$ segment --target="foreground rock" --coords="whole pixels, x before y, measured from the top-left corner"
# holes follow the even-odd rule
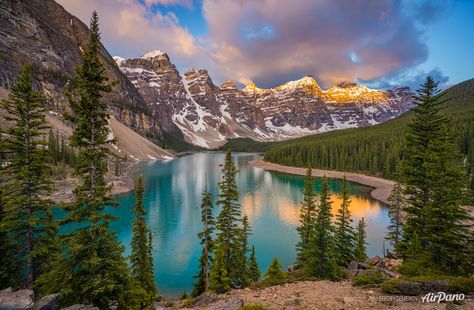
[[[0,291],[0,310],[28,310],[33,309],[34,304],[33,299],[33,291],[26,289],[22,290],[14,291],[10,288]]]
[[[55,310],[59,309],[60,295],[60,294],[56,293],[58,294],[52,294],[45,296],[35,303],[34,308],[34,310]]]
[[[223,309],[236,309],[230,307],[237,303],[237,301],[242,301],[243,305],[256,304],[260,305],[269,310],[290,309],[316,309],[320,310],[347,309],[400,309],[404,310],[443,309],[449,308],[461,310],[474,309],[474,301],[469,299],[464,301],[461,305],[452,305],[432,303],[421,303],[421,296],[408,296],[408,298],[402,300],[398,299],[399,296],[385,294],[378,289],[364,289],[353,287],[349,281],[340,282],[320,281],[302,281],[304,282],[293,283],[271,287],[259,290],[241,289],[243,290],[235,290],[219,296],[219,300],[205,304],[189,306],[189,308],[206,310]]]

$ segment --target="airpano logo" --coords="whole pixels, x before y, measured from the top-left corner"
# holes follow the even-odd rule
[[[465,295],[461,293],[462,294],[448,294],[444,292],[440,292],[436,293],[429,293],[422,297],[421,302],[424,303],[440,303],[445,301],[447,302],[458,301],[462,301],[465,299]]]

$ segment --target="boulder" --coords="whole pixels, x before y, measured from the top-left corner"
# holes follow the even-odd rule
[[[0,310],[29,310],[33,309],[34,304],[33,299],[33,291],[26,289],[22,290],[14,291],[10,288],[0,291]]]
[[[237,310],[245,305],[242,299],[238,298],[231,298],[223,303],[222,306],[221,310]]]
[[[203,293],[194,299],[193,306],[205,306],[218,300],[219,298],[219,296],[215,293],[209,292],[207,293]]]
[[[56,293],[58,294],[53,294],[42,297],[41,299],[34,304],[34,310],[56,310],[60,308],[59,304],[60,298],[60,294]]]
[[[381,257],[377,256],[370,258],[368,261],[369,264],[376,265],[380,264],[383,260]]]
[[[65,308],[60,309],[62,310],[99,310],[99,308],[92,305],[76,304]]]
[[[348,265],[347,267],[348,271],[352,272],[356,272],[359,268],[359,263],[356,261],[351,261]]]
[[[386,258],[393,259],[397,260],[395,259],[397,259],[397,255],[393,252],[387,251],[386,256]]]
[[[400,281],[400,282],[396,287],[400,292],[403,295],[414,296],[419,295],[422,293],[421,284],[416,282],[406,281]]]
[[[358,265],[358,269],[364,269],[362,270],[369,269],[369,265],[366,263],[359,262]]]

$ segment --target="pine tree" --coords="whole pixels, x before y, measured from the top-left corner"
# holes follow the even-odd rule
[[[312,176],[312,168],[308,166],[304,183],[304,188],[302,205],[300,213],[300,224],[297,229],[299,234],[300,239],[296,246],[297,250],[297,262],[301,265],[305,265],[310,243],[311,238],[314,232],[314,227],[316,219],[317,212],[316,207],[314,187],[314,180]]]
[[[409,124],[406,136],[406,158],[402,163],[401,167],[405,185],[405,193],[408,199],[408,205],[406,209],[407,217],[403,235],[405,244],[409,243],[414,231],[418,232],[422,244],[426,243],[425,237],[426,215],[426,211],[425,207],[429,205],[431,193],[426,163],[428,159],[428,149],[432,142],[439,138],[442,124],[447,121],[446,117],[442,114],[440,105],[443,101],[438,98],[440,91],[437,84],[431,77],[427,77],[426,81],[418,91],[418,95],[415,98],[416,106],[413,110],[415,113],[414,117]]]
[[[403,211],[406,206],[406,201],[403,192],[402,186],[397,182],[394,187],[388,199],[389,203],[389,210],[390,224],[388,227],[388,231],[386,239],[390,240],[395,249],[397,251],[402,234],[403,220]]]
[[[152,260],[150,256],[151,239],[150,232],[147,228],[146,223],[146,212],[144,208],[143,201],[144,186],[142,177],[139,176],[136,187],[136,203],[133,212],[135,214],[135,218],[132,222],[132,230],[133,234],[131,244],[132,252],[130,257],[132,276],[136,282],[146,293],[145,299],[142,304],[142,308],[148,308],[153,301],[156,294],[156,286],[154,280]]]
[[[209,281],[210,267],[212,259],[213,242],[212,237],[212,232],[213,234],[215,224],[212,212],[213,208],[211,193],[207,191],[207,185],[202,195],[201,208],[201,221],[203,225],[203,230],[197,234],[201,240],[202,252],[199,262],[199,270],[198,275],[194,276],[197,280],[197,282],[193,284],[194,288],[192,292],[192,296],[195,297],[209,290]]]
[[[258,282],[260,278],[260,271],[258,267],[258,263],[256,258],[255,255],[255,249],[253,245],[250,252],[250,257],[248,261],[247,274],[247,279],[249,284],[252,284]]]
[[[231,279],[228,275],[226,270],[224,257],[224,253],[222,248],[215,248],[213,255],[214,255],[214,259],[211,266],[209,289],[214,292],[219,293],[223,293],[229,291],[231,288]]]
[[[219,274],[223,274],[231,280],[231,285],[235,287],[239,284],[241,270],[236,269],[241,265],[240,255],[242,247],[241,239],[242,233],[242,229],[240,225],[242,221],[240,206],[238,202],[239,194],[237,190],[237,186],[235,181],[235,177],[237,170],[233,162],[231,150],[226,151],[225,163],[222,170],[222,178],[218,185],[220,189],[217,203],[221,210],[216,221],[216,237],[214,250],[219,253],[222,265],[217,268],[211,268],[211,277],[216,277],[216,274],[212,275],[213,270]],[[224,274],[220,269],[221,267],[225,270]],[[220,286],[221,289],[227,286]],[[217,258],[217,254],[213,255]]]
[[[426,207],[426,223],[424,240],[426,240],[425,246],[428,263],[436,269],[449,273],[462,275],[474,269],[469,249],[474,241],[471,228],[474,219],[461,205],[467,185],[466,169],[462,162],[462,158],[457,147],[454,142],[455,138],[448,130],[447,124],[443,124],[440,131],[440,136],[429,145],[426,166],[428,171],[429,185],[431,193],[430,203]]]
[[[251,233],[251,230],[248,218],[245,214],[242,220],[242,228],[240,234],[240,250],[237,254],[237,261],[238,265],[233,268],[239,271],[237,280],[235,280],[236,286],[241,288],[248,286],[247,271],[248,261],[247,257],[248,247],[248,237]]]
[[[460,206],[464,196],[468,181],[465,168],[457,146],[453,143],[454,137],[447,126],[452,126],[441,110],[442,96],[439,96],[438,84],[431,77],[427,77],[426,81],[418,92],[416,99],[417,104],[414,117],[409,125],[406,140],[407,147],[406,154],[402,167],[408,204],[405,210],[407,217],[403,230],[403,237],[399,247],[401,253],[406,259],[408,246],[413,243],[411,239],[416,230],[421,246],[422,256],[427,261],[422,265],[449,273],[460,274],[472,268],[469,246],[472,242],[472,234],[468,224],[472,219],[464,208]]]
[[[354,252],[354,257],[356,261],[362,262],[366,260],[367,259],[366,248],[366,226],[364,218],[361,218],[361,219],[358,224],[356,240],[356,244]]]
[[[4,191],[9,195],[3,195],[2,212],[4,216],[3,225],[17,245],[17,257],[20,268],[26,272],[24,280],[27,288],[32,288],[36,277],[39,273],[37,258],[47,251],[40,241],[44,232],[44,227],[48,225],[46,213],[52,206],[52,202],[44,198],[51,192],[50,169],[48,162],[47,142],[43,139],[48,128],[45,119],[45,111],[42,105],[43,95],[33,89],[33,82],[28,67],[24,67],[7,100],[3,100],[3,107],[6,113],[4,120],[12,125],[4,130],[3,147],[9,162],[2,170]]]
[[[338,259],[338,263],[341,265],[346,265],[352,261],[354,257],[355,238],[355,234],[354,230],[352,226],[352,219],[351,214],[349,208],[350,202],[350,196],[348,188],[348,183],[346,178],[344,175],[341,194],[342,202],[341,207],[340,207],[336,216],[335,229],[335,234],[336,248]]]
[[[286,274],[281,270],[282,266],[276,257],[273,260],[264,276],[264,280],[268,283],[272,285],[279,284],[286,279]]]
[[[6,167],[7,163],[3,146],[3,137],[0,130],[0,287],[17,287],[19,283],[20,273],[15,257],[16,257],[16,250],[13,241],[8,234],[10,230],[7,219],[6,208],[6,198],[7,198],[5,189],[6,187],[3,171],[4,167]]]
[[[79,163],[76,168],[76,174],[80,178],[80,182],[74,190],[75,200],[74,204],[68,207],[69,212],[66,217],[66,222],[76,223],[78,228],[67,235],[66,264],[68,269],[61,272],[69,272],[69,283],[63,283],[63,289],[65,300],[69,303],[92,304],[102,309],[107,308],[110,300],[115,300],[124,303],[123,296],[129,284],[129,268],[123,256],[123,248],[118,241],[116,235],[110,231],[109,225],[113,218],[104,208],[115,205],[110,194],[110,188],[105,179],[108,158],[110,154],[107,148],[113,141],[109,140],[108,120],[109,116],[107,103],[101,98],[103,92],[110,92],[112,85],[108,84],[100,58],[101,46],[97,13],[94,12],[91,19],[89,42],[83,53],[83,62],[77,69],[73,85],[75,91],[69,96],[72,113],[68,118],[76,124],[69,143],[79,151]]]
[[[308,257],[308,263],[306,268],[310,275],[323,279],[338,279],[341,275],[341,271],[337,264],[337,257],[335,248],[334,229],[331,219],[331,206],[329,182],[326,176],[324,177],[322,183],[319,207],[316,221],[314,234],[312,237],[310,251]]]

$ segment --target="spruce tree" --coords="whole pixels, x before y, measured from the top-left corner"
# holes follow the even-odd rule
[[[253,245],[250,252],[250,256],[248,261],[247,274],[247,279],[249,284],[252,284],[258,282],[260,278],[260,271],[258,267],[258,263],[256,258],[255,255],[255,248]]]
[[[248,218],[245,214],[242,220],[242,228],[240,234],[240,250],[237,254],[237,261],[238,265],[234,267],[239,271],[238,278],[234,280],[236,284],[236,286],[241,288],[247,286],[249,282],[247,278],[247,272],[248,260],[247,256],[248,248],[248,237],[251,233],[251,230]]]
[[[116,235],[110,231],[109,225],[113,218],[106,210],[106,206],[111,206],[115,205],[110,194],[111,187],[107,184],[106,179],[107,160],[110,154],[108,147],[113,141],[108,139],[109,133],[108,122],[109,116],[107,103],[102,99],[102,93],[110,91],[112,86],[108,83],[100,57],[101,46],[97,13],[94,12],[91,19],[89,41],[83,53],[82,63],[77,69],[73,84],[74,92],[69,95],[72,114],[68,117],[75,125],[70,142],[79,152],[79,162],[76,168],[76,173],[80,180],[79,184],[74,190],[75,202],[67,208],[68,212],[65,222],[76,223],[77,229],[67,234],[66,264],[68,269],[61,272],[69,272],[69,283],[64,283],[63,290],[66,302],[75,303],[92,304],[102,309],[108,308],[109,301],[114,300],[124,303],[123,296],[129,284],[129,269],[123,254],[123,248],[118,241]]]
[[[3,195],[2,214],[2,230],[11,236],[17,245],[15,258],[19,266],[25,273],[24,280],[26,287],[31,289],[37,276],[39,275],[38,258],[44,254],[50,254],[41,241],[44,234],[44,228],[49,226],[47,214],[53,203],[45,198],[51,191],[50,171],[47,148],[47,143],[44,138],[48,128],[45,119],[45,110],[42,104],[43,95],[33,89],[33,83],[29,67],[25,67],[12,87],[10,96],[2,102],[5,113],[4,120],[12,126],[4,129],[3,135],[3,150],[9,162],[2,168],[3,190],[9,195]],[[10,247],[9,242],[4,245]]]
[[[388,210],[389,210],[390,224],[388,227],[388,231],[386,239],[390,240],[396,251],[398,249],[402,234],[403,220],[403,211],[406,206],[406,201],[403,192],[402,186],[397,182],[394,186],[390,195],[388,198],[389,203]]]
[[[450,129],[451,123],[441,110],[442,97],[439,93],[438,85],[431,77],[427,77],[416,98],[415,114],[410,123],[406,138],[406,154],[402,169],[405,185],[405,193],[408,201],[405,211],[407,215],[406,221],[403,227],[403,237],[399,247],[401,254],[406,258],[408,249],[411,245],[414,232],[418,235],[423,253],[422,257],[427,260],[422,264],[428,268],[456,274],[461,274],[471,268],[469,246],[472,242],[472,233],[469,227],[469,222],[473,219],[461,205],[467,186],[466,170]]]
[[[318,213],[314,229],[315,230],[311,240],[311,246],[308,258],[308,263],[306,268],[310,275],[323,279],[338,279],[341,275],[341,270],[337,264],[337,257],[335,245],[334,231],[334,227],[331,221],[331,208],[332,202],[330,199],[330,191],[328,178],[324,176],[322,183]]]
[[[310,243],[311,238],[314,232],[314,227],[316,219],[317,213],[316,207],[314,187],[314,180],[312,176],[312,168],[308,166],[304,183],[303,200],[301,203],[300,220],[300,224],[297,229],[299,234],[300,239],[296,246],[297,250],[297,263],[303,266],[305,265]]]
[[[431,193],[428,174],[429,174],[426,164],[428,157],[428,148],[433,142],[439,138],[442,124],[447,121],[446,117],[442,114],[440,105],[443,101],[438,96],[440,92],[438,85],[431,77],[427,77],[426,81],[417,92],[415,99],[414,117],[409,124],[406,136],[406,152],[405,159],[401,164],[401,169],[405,185],[405,189],[404,193],[407,195],[408,205],[405,210],[407,214],[406,224],[404,228],[404,249],[409,244],[412,237],[413,232],[417,231],[422,244],[426,244],[426,207],[430,204]]]
[[[202,195],[201,208],[201,220],[203,227],[202,231],[198,233],[198,237],[201,239],[202,253],[199,262],[199,273],[193,278],[197,278],[197,282],[193,284],[194,288],[192,292],[192,296],[195,297],[209,290],[209,281],[210,269],[212,258],[213,243],[212,234],[214,230],[214,224],[215,226],[214,218],[212,213],[213,209],[212,197],[206,186],[206,187]]]
[[[356,244],[354,252],[354,257],[356,261],[362,262],[366,260],[367,259],[366,248],[366,226],[364,218],[361,218],[361,219],[358,223],[357,229]]]
[[[342,189],[341,193],[342,203],[340,207],[336,216],[335,229],[335,236],[336,248],[338,259],[338,263],[341,265],[346,265],[352,261],[354,257],[355,237],[355,232],[352,226],[352,220],[351,213],[349,209],[350,202],[350,196],[348,188],[348,183],[346,177],[344,176],[342,185]]]
[[[214,258],[213,263],[212,261],[211,269],[209,287],[210,290],[217,293],[225,293],[231,289],[231,279],[228,275],[225,265],[224,254],[223,248],[216,247],[213,252]]]
[[[440,131],[440,136],[429,145],[426,165],[428,170],[429,186],[431,193],[430,203],[426,207],[426,223],[424,240],[426,240],[425,248],[428,265],[443,272],[462,275],[474,269],[473,258],[469,249],[474,241],[472,229],[474,220],[465,209],[461,206],[467,185],[466,169],[462,162],[462,158],[457,146],[454,142],[455,138],[448,129],[447,124],[443,124]]]
[[[237,190],[237,186],[235,180],[237,170],[233,161],[231,150],[226,151],[225,163],[222,170],[222,178],[219,184],[219,194],[217,204],[221,209],[216,221],[216,235],[214,251],[219,253],[221,259],[219,268],[211,268],[211,277],[216,277],[216,274],[212,275],[212,272],[217,272],[223,274],[231,280],[230,286],[236,287],[239,283],[241,270],[236,269],[241,265],[241,258],[242,244],[241,240],[242,232],[240,225],[242,221],[240,206],[238,202],[239,194]],[[222,273],[221,267],[224,269],[225,273]],[[214,254],[217,260],[218,254]],[[221,289],[228,286],[220,286]]]
[[[279,284],[286,279],[286,274],[281,270],[282,266],[276,257],[273,260],[264,276],[264,281],[272,285]]]
[[[153,301],[156,294],[156,286],[154,280],[154,274],[151,253],[151,236],[146,224],[146,212],[143,203],[144,186],[142,177],[138,177],[136,188],[136,203],[133,212],[136,215],[132,222],[132,232],[133,232],[131,244],[132,252],[130,257],[131,265],[131,272],[132,276],[136,282],[146,293],[142,304],[142,308],[148,308]]]
[[[17,287],[19,283],[20,272],[15,257],[17,252],[12,239],[9,235],[9,222],[7,222],[6,203],[7,194],[5,190],[6,186],[3,170],[7,163],[3,146],[3,137],[0,130],[0,287]]]

